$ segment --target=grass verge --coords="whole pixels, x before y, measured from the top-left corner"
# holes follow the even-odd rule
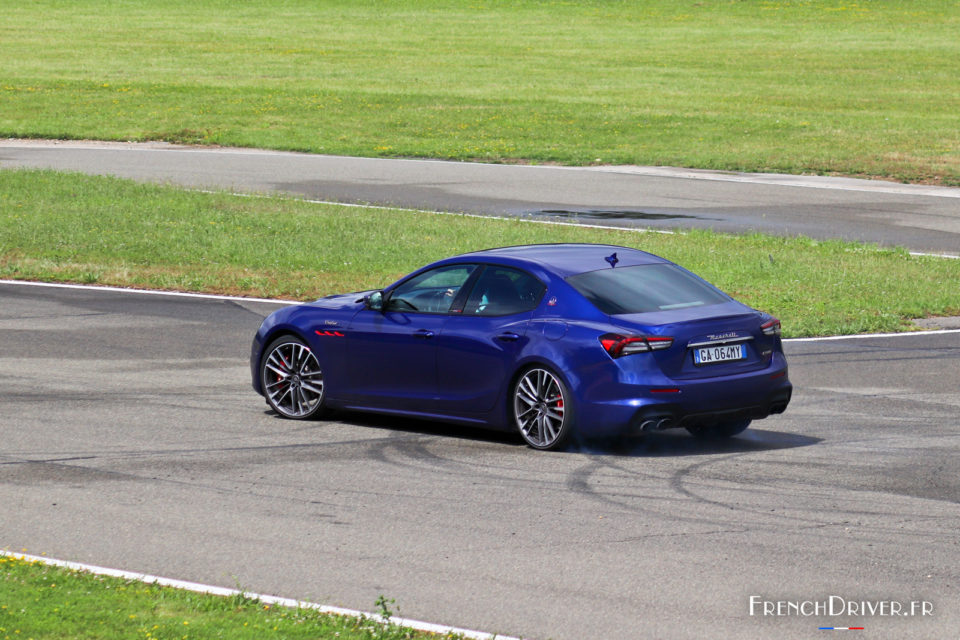
[[[311,609],[276,606],[240,594],[228,597],[205,594],[136,581],[97,575],[0,554],[0,640],[84,638],[94,640],[128,639],[153,640],[186,640],[208,638],[230,638],[234,640],[266,640],[275,639],[333,640],[455,640],[463,637],[457,634],[440,635],[417,631],[371,618],[358,618],[322,613]],[[386,602],[380,602],[381,610],[390,613]]]
[[[850,2],[846,0],[649,1],[555,0],[480,1],[269,0],[240,4],[223,0],[132,0],[125,2],[37,0],[5,5],[0,44],[0,136],[150,140],[287,149],[362,156],[405,156],[538,162],[673,165],[715,169],[860,175],[960,185],[960,5],[952,0]]]
[[[448,255],[497,246],[552,242],[596,242],[633,247],[659,254],[696,272],[740,300],[781,317],[786,336],[809,336],[904,330],[912,318],[960,314],[960,261],[910,256],[905,250],[884,250],[856,243],[756,235],[736,236],[700,231],[673,235],[538,224],[523,221],[307,203],[297,199],[194,192],[119,179],[49,171],[0,171],[0,277],[220,293],[305,300],[332,293],[383,287],[414,268]]]

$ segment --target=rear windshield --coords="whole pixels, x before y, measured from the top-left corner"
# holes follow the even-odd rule
[[[610,315],[643,313],[710,305],[727,302],[731,298],[701,279],[672,264],[652,264],[631,267],[604,269],[568,277],[566,281],[603,312]]]

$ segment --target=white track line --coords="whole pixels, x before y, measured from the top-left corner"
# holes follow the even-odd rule
[[[382,623],[388,622],[380,615],[371,613],[274,596],[161,577],[147,574],[142,574],[92,565],[12,552],[0,548],[0,555],[84,572],[179,589],[225,597],[240,596],[256,599],[263,603],[291,608],[298,608],[315,610],[321,613],[359,618],[363,617]],[[389,622],[401,626],[440,635],[457,634],[476,640],[520,640],[519,638],[488,633],[397,617],[390,617]]]
[[[465,166],[484,166],[529,172],[548,171],[584,171],[629,174],[652,177],[758,184],[791,187],[871,192],[932,197],[960,198],[960,188],[931,185],[894,183],[889,181],[838,177],[708,170],[666,166],[610,165],[588,166],[567,166],[526,164],[508,165],[500,163],[469,162],[422,158],[379,158],[340,156],[250,148],[226,147],[209,147],[156,142],[135,143],[131,142],[22,139],[11,138],[0,140],[0,147],[25,148],[70,148],[88,150],[103,150],[172,152],[198,154],[280,156],[299,156],[379,163],[434,164]]]
[[[786,338],[782,340],[786,343],[801,342],[816,342],[846,340],[859,339],[869,339],[924,336],[960,333],[960,329],[943,329],[939,330],[924,330],[911,332],[891,333],[863,334],[858,334],[842,336],[833,336],[798,338]]]
[[[15,280],[0,280],[0,285],[29,286],[94,291],[100,291],[130,294],[139,294],[241,302],[254,302],[283,305],[301,304],[301,301],[256,298],[246,297],[153,290],[105,286],[39,282]],[[785,338],[783,342],[810,342],[876,338],[888,338],[937,335],[960,333],[960,329],[944,329],[942,330],[924,330],[913,332],[863,334],[802,338]]]
[[[458,216],[483,219],[503,220],[507,221],[514,220],[525,223],[542,224],[546,225],[576,227],[642,233],[653,233],[665,235],[682,235],[682,232],[652,228],[605,225],[538,219],[521,215],[515,216],[501,215],[474,214],[462,212],[451,212],[402,208],[374,205],[347,204],[338,202],[308,199],[301,199],[305,202],[315,204],[362,207],[441,215]]]
[[[271,199],[279,197],[293,199],[312,204],[408,212],[416,213],[459,216],[472,218],[502,220],[517,220],[521,222],[560,226],[566,226],[640,233],[654,233],[666,235],[686,235],[686,232],[646,227],[633,227],[582,223],[540,219],[522,215],[473,214],[464,212],[455,212],[419,209],[372,204],[350,203],[298,197],[293,194],[255,194],[231,191],[220,191],[205,189],[188,189],[184,190],[210,194],[220,194],[224,193],[238,197]],[[910,251],[909,255],[917,257],[928,257],[954,259],[960,259],[959,255]]]
[[[908,254],[912,256],[923,257],[932,257],[939,258],[956,259],[960,259],[960,255],[937,253],[912,252],[912,251]]]
[[[821,176],[723,171],[662,166],[602,165],[604,166],[575,167],[575,169],[667,178],[714,181],[805,188],[878,193],[912,196],[960,198],[960,188],[932,185],[893,183],[889,181],[829,176]]]
[[[783,174],[754,174],[668,167],[612,166],[586,167],[532,165],[509,165],[486,163],[466,163],[442,160],[427,159],[347,158],[352,159],[391,162],[457,164],[474,164],[498,167],[508,166],[532,170],[543,169],[559,169],[573,171],[595,171],[690,179],[857,191],[870,191],[901,194],[960,198],[960,188],[919,185],[902,185],[889,182],[815,176],[794,176]],[[314,204],[460,216],[475,218],[511,220],[540,224],[675,235],[682,232],[651,228],[604,225],[536,219],[522,216],[504,216],[416,209],[400,207],[299,198],[292,194],[256,194],[196,188],[184,190],[205,193],[225,193],[240,197],[266,198],[287,197]],[[327,158],[336,156],[244,148],[207,148],[157,143],[120,143],[85,141],[40,141],[8,139],[0,141],[0,147],[68,147],[86,149],[142,150],[155,151],[279,156],[288,155],[312,155]],[[909,255],[960,259],[960,255],[912,252]]]
[[[186,188],[185,190],[209,194],[226,194],[238,197],[271,199],[280,198],[286,198],[313,204],[416,213],[467,217],[471,218],[501,220],[560,226],[567,226],[641,233],[656,233],[666,235],[683,235],[683,232],[650,228],[592,224],[539,219],[520,215],[473,214],[473,213],[419,209],[374,204],[354,203],[303,198],[292,194],[254,194],[241,192]]]
[[[267,299],[260,298],[182,292],[142,289],[93,285],[84,285],[64,283],[54,283],[14,280],[0,280],[0,284],[82,290],[165,296],[230,301],[255,302],[286,305],[299,304],[301,301],[291,300]]]

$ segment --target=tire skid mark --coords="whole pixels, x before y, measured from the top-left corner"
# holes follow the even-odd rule
[[[907,531],[891,525],[867,524],[852,521],[858,516],[871,517],[884,517],[889,515],[889,511],[867,510],[852,510],[848,507],[841,510],[833,508],[825,513],[841,515],[843,519],[830,519],[786,514],[772,511],[768,508],[744,506],[705,497],[686,487],[689,476],[708,466],[725,462],[737,456],[728,456],[722,459],[703,461],[688,466],[675,472],[671,478],[670,482],[677,492],[701,503],[741,513],[747,513],[781,521],[788,521],[803,525],[797,528],[820,528],[826,531],[835,527],[858,528],[859,540],[865,540],[864,533],[870,533],[872,541],[879,542],[883,541],[882,533],[895,533],[900,536],[909,536],[928,542],[943,541],[947,542],[955,540],[955,533],[951,532],[940,533],[933,531]],[[918,513],[907,520],[900,521],[914,524],[919,522],[944,523],[953,523],[955,518],[948,516],[928,516]],[[829,486],[811,485],[792,478],[791,485],[823,490],[825,499],[839,499]],[[749,495],[757,495],[759,490],[753,486],[726,490],[742,492]],[[767,487],[765,493],[781,493],[786,490],[779,491]],[[848,489],[849,493],[855,494],[864,490]],[[809,496],[816,492],[806,491],[804,495]],[[842,496],[841,500],[850,500]]]
[[[702,517],[682,514],[678,512],[675,497],[662,497],[654,495],[607,493],[596,490],[589,481],[598,470],[605,468],[605,463],[601,460],[594,459],[568,474],[566,488],[580,496],[605,504],[637,514],[649,514],[670,522],[681,522],[713,526],[729,526],[730,523],[708,517]],[[667,503],[665,507],[659,508],[648,504],[654,499],[659,504]],[[636,502],[643,499],[643,505]]]

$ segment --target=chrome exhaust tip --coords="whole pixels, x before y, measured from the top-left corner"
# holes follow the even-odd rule
[[[657,424],[658,424],[656,420],[644,420],[640,425],[640,430],[644,432],[648,432],[656,430]]]
[[[675,423],[674,419],[670,416],[654,416],[643,420],[640,424],[640,430],[643,432],[649,432],[660,431],[674,427]]]

